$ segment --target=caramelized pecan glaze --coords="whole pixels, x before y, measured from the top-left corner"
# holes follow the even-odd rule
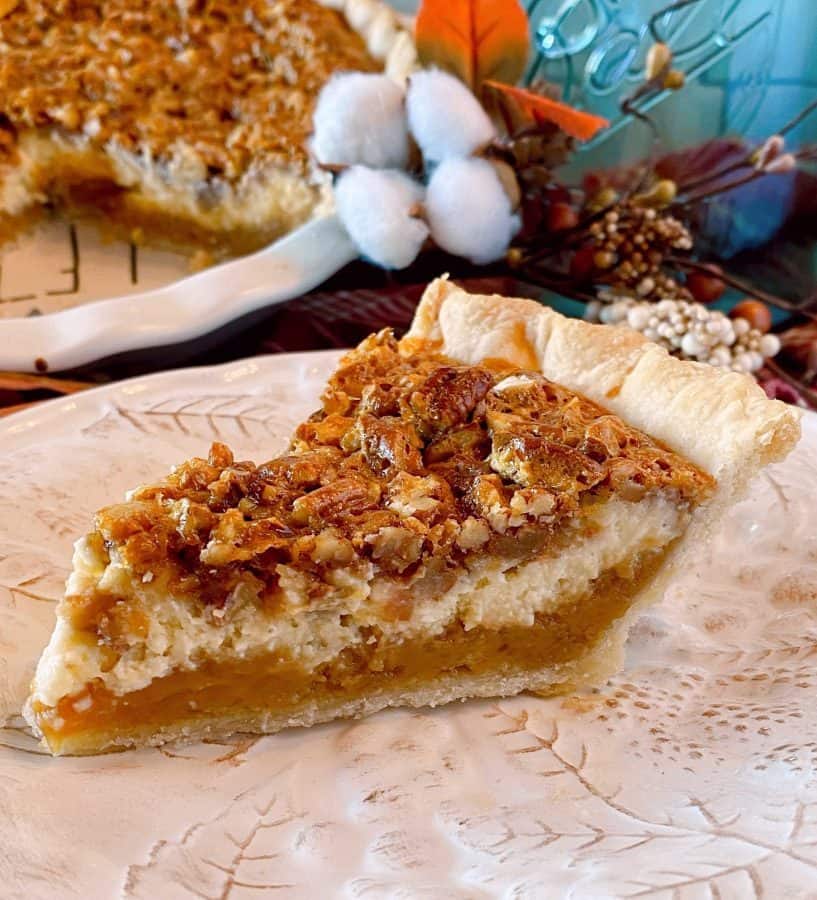
[[[14,153],[14,132],[27,128],[51,128],[99,147],[113,142],[122,149],[161,161],[173,157],[183,145],[189,162],[201,169],[201,177],[233,180],[270,163],[306,171],[306,148],[316,94],[332,72],[342,70],[375,70],[379,68],[341,14],[312,0],[179,0],[143,0],[22,0],[0,20],[0,158]]]
[[[214,444],[207,459],[193,459],[180,466],[164,481],[136,490],[129,501],[100,511],[92,540],[111,559],[114,555],[145,581],[163,577],[174,594],[219,610],[245,595],[275,611],[287,602],[286,584],[296,584],[305,602],[318,604],[344,571],[376,572],[389,584],[396,617],[416,593],[445,589],[468,554],[497,554],[521,559],[574,538],[589,508],[613,495],[633,502],[659,490],[681,506],[692,506],[712,491],[713,478],[587,399],[536,374],[488,366],[463,366],[433,354],[404,355],[388,330],[372,336],[345,357],[324,392],[321,408],[297,429],[288,452],[260,465],[237,461],[223,444]],[[78,618],[98,599],[74,597]]]

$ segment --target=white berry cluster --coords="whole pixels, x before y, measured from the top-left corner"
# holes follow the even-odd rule
[[[361,254],[382,267],[398,269],[410,265],[429,236],[441,249],[483,265],[503,256],[521,223],[493,163],[473,155],[488,145],[497,136],[491,120],[470,90],[458,79],[442,71],[431,69],[414,72],[405,89],[385,75],[354,72],[336,74],[321,91],[315,111],[312,150],[320,165],[341,171],[334,187],[338,215]],[[412,157],[412,139],[422,155],[422,181],[406,173]]]
[[[625,324],[662,346],[675,355],[744,373],[757,372],[763,365],[765,359],[775,356],[780,350],[780,340],[776,335],[763,333],[752,328],[748,320],[739,317],[732,319],[720,312],[700,304],[684,300],[664,299],[656,303],[608,294],[602,297],[608,302],[588,304],[586,318],[608,324]]]

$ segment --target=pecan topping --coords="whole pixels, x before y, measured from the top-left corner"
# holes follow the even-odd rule
[[[494,435],[490,466],[505,479],[527,487],[538,484],[555,491],[577,491],[594,487],[604,478],[605,472],[601,465],[570,446],[533,435],[516,435],[503,432]]]
[[[202,183],[201,203],[218,194],[224,183],[263,173],[265,166],[285,166],[302,173],[307,169],[306,141],[312,129],[312,112],[319,89],[334,71],[349,70],[373,71],[380,68],[340,13],[312,0],[210,0],[203,2],[108,0],[28,0],[10,6],[0,20],[0,114],[14,132],[32,128],[57,129],[98,148],[109,147],[161,163],[163,171],[175,167]]]
[[[257,470],[258,479],[264,483],[268,482],[272,484],[283,482],[291,489],[299,491],[310,490],[330,482],[336,477],[343,455],[340,450],[330,446],[304,452],[300,454],[293,454],[282,456],[261,465]]]
[[[132,501],[101,511],[93,540],[148,578],[163,564],[177,596],[188,591],[205,604],[224,611],[256,589],[258,603],[275,610],[297,602],[317,602],[345,579],[374,571],[384,574],[371,600],[395,608],[395,615],[409,616],[412,598],[450,583],[467,554],[488,553],[521,559],[538,552],[590,504],[611,494],[634,503],[651,492],[665,491],[682,504],[695,504],[713,488],[711,477],[592,402],[536,374],[457,365],[432,353],[405,354],[389,332],[380,332],[346,356],[328,383],[320,409],[296,430],[290,451],[257,467],[235,460],[227,448],[214,444],[208,458],[190,460],[161,483],[135,491]],[[110,602],[97,605],[76,598],[77,618],[106,616],[112,634]]]
[[[467,421],[493,385],[495,380],[494,376],[489,370],[478,367],[452,366],[441,365],[434,370],[425,381],[409,398],[409,406],[416,417],[418,430],[425,437],[431,437]]]
[[[466,425],[456,427],[438,436],[429,443],[424,454],[426,463],[431,464],[458,458],[469,457],[479,459],[487,457],[491,443],[489,435],[483,426],[477,422],[473,422]]]

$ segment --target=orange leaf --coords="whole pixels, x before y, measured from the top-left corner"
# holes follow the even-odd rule
[[[517,107],[535,123],[552,122],[568,134],[580,140],[589,140],[601,129],[610,125],[607,119],[579,110],[531,91],[498,82],[493,80],[485,81],[485,87],[490,90],[500,91],[511,98]]]
[[[524,72],[529,50],[529,26],[527,16],[518,0],[423,0],[416,19],[415,37],[419,59],[423,65],[435,65],[456,75],[476,92],[486,79],[495,79],[509,83],[516,83]]]

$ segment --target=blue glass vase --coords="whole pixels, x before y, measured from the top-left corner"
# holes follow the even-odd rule
[[[722,134],[737,134],[753,140],[773,133],[817,95],[817,4],[812,0],[699,0],[680,9],[662,14],[655,22],[655,31],[673,51],[673,65],[686,73],[686,84],[681,92],[665,91],[647,107],[667,148],[685,147]],[[528,82],[542,77],[559,86],[566,101],[608,117],[612,126],[582,151],[594,162],[609,165],[645,155],[650,149],[650,131],[620,111],[620,101],[643,80],[646,53],[653,42],[648,26],[651,17],[669,5],[665,0],[526,0],[533,31],[534,56],[527,74]],[[791,144],[817,139],[817,116],[813,116],[791,132]]]

